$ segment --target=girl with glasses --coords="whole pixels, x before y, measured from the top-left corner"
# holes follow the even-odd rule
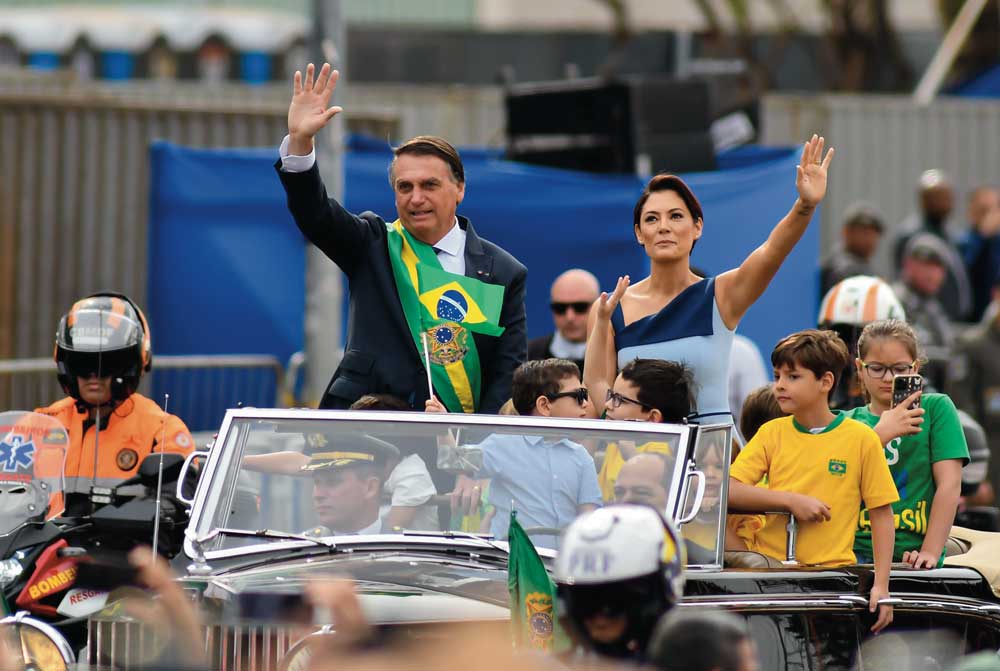
[[[699,416],[731,421],[727,386],[733,335],[740,320],[765,289],[805,231],[815,209],[825,195],[828,169],[833,155],[832,148],[824,155],[824,139],[815,135],[804,146],[801,165],[797,167],[796,186],[799,196],[789,213],[772,230],[766,241],[746,258],[740,266],[712,278],[701,278],[691,270],[690,255],[703,230],[703,215],[700,203],[685,182],[674,175],[653,176],[633,210],[633,233],[651,260],[650,276],[632,285],[628,276],[621,277],[611,295],[603,292],[589,312],[584,381],[591,393],[598,415],[603,409],[606,392],[613,384],[617,369],[636,357],[686,362],[693,370]]]
[[[894,376],[919,373],[920,359],[917,337],[911,326],[903,321],[890,319],[872,322],[864,328],[858,342],[857,372],[868,401],[866,405],[847,411],[846,415],[873,427],[883,444],[886,458],[901,499],[892,505],[896,526],[894,561],[904,561],[916,568],[933,568],[942,565],[944,546],[954,519],[960,495],[962,468],[970,457],[957,409],[950,398],[944,394],[916,392],[893,408],[892,391]],[[858,563],[870,563],[873,553],[866,509],[862,510],[854,546]],[[919,401],[919,407],[909,408],[914,401]]]

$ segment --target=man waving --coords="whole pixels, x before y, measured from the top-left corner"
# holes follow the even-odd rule
[[[509,397],[513,370],[526,358],[526,324],[524,302],[526,268],[504,250],[478,237],[469,220],[455,213],[465,194],[464,168],[457,151],[443,138],[419,135],[396,148],[389,172],[399,219],[391,224],[369,211],[356,216],[328,197],[316,166],[313,138],[342,108],[328,106],[339,75],[325,63],[317,77],[311,63],[304,77],[296,71],[288,119],[289,135],[282,141],[277,169],[287,195],[288,206],[301,232],[347,274],[350,287],[350,310],[345,355],[320,403],[320,408],[345,408],[365,393],[388,393],[406,400],[413,408],[422,410],[429,395],[424,361],[429,361],[435,395],[453,412],[496,412]]]

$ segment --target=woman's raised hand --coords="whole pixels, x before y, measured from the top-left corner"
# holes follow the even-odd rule
[[[301,71],[295,72],[293,94],[288,113],[288,130],[292,141],[309,142],[342,108],[338,106],[327,107],[335,89],[339,74],[338,70],[331,70],[331,66],[327,63],[322,66],[318,76],[314,80],[315,66],[310,63],[307,68],[304,82]]]
[[[619,303],[630,283],[630,279],[628,275],[619,277],[614,292],[609,296],[606,292],[602,292],[598,300],[597,311],[597,319],[603,321],[609,321],[611,316]]]
[[[802,154],[801,163],[797,166],[796,187],[798,191],[800,201],[807,206],[814,207],[820,203],[825,196],[826,190],[828,169],[834,153],[834,148],[830,147],[824,158],[823,153],[825,139],[814,134],[810,140],[805,143]]]

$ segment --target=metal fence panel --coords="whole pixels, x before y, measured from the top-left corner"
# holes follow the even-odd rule
[[[837,151],[831,171],[829,188],[822,215],[822,249],[828,249],[837,242],[844,212],[856,200],[868,200],[879,207],[884,216],[888,231],[880,248],[878,260],[883,271],[893,275],[895,271],[890,262],[892,234],[905,217],[916,210],[916,181],[923,170],[937,168],[947,171],[952,177],[958,190],[957,208],[953,221],[954,232],[965,231],[965,194],[979,184],[1000,182],[1000,101],[943,98],[926,107],[915,106],[908,96],[839,95],[819,96],[768,95],[764,100],[762,117],[764,143],[772,145],[799,144],[814,132],[824,134]]]
[[[142,380],[139,391],[164,406],[165,394],[169,394],[169,412],[180,417],[192,431],[210,431],[218,428],[226,409],[241,406],[274,407],[282,404],[285,380],[283,366],[275,357],[267,355],[213,355],[209,356],[155,356],[153,371]],[[0,360],[0,408],[25,410],[48,405],[65,396],[57,381],[54,361],[50,358]]]

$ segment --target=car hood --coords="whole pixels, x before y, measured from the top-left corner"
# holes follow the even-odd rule
[[[475,561],[402,552],[387,552],[356,556],[311,557],[231,570],[205,579],[203,595],[206,599],[218,602],[223,609],[233,609],[240,593],[301,594],[307,583],[324,578],[349,578],[355,581],[361,606],[369,620],[377,624],[388,623],[502,620],[509,619],[506,566],[497,563],[486,564]],[[188,579],[189,586],[201,581]]]

